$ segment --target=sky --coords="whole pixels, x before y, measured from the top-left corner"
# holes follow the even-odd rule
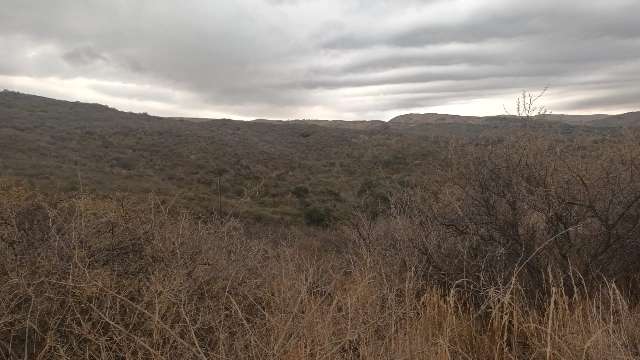
[[[547,85],[551,86],[539,102],[553,112],[573,114],[618,113],[640,110],[640,0],[629,0],[313,0],[0,0],[0,88],[68,100],[105,104],[126,111],[145,112],[161,116],[228,118],[387,120],[400,114],[433,112],[466,115],[496,115],[515,110],[515,100],[523,90],[536,94]]]

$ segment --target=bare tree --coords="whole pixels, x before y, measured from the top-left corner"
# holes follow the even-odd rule
[[[506,106],[503,106],[506,113],[510,116],[516,116],[519,118],[526,120],[530,120],[537,117],[543,117],[551,113],[545,106],[537,105],[536,102],[545,94],[549,87],[548,85],[537,95],[533,95],[525,90],[522,90],[521,96],[516,100],[516,112],[517,113],[513,114],[507,110]]]

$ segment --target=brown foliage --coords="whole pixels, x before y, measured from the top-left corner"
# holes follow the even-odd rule
[[[7,185],[2,189],[1,209],[0,354],[6,358],[104,358],[108,359],[159,358],[364,359],[502,358],[507,357],[548,358],[637,358],[640,334],[634,324],[640,319],[640,314],[614,282],[602,281],[597,289],[577,289],[572,297],[565,294],[563,282],[551,273],[544,283],[550,295],[531,301],[518,280],[505,287],[488,286],[486,282],[474,284],[472,278],[459,278],[446,289],[415,264],[425,259],[410,250],[440,237],[442,246],[454,241],[419,209],[419,197],[394,198],[389,215],[373,218],[364,238],[347,225],[332,229],[282,229],[274,235],[269,229],[251,229],[232,219],[196,220],[185,213],[170,215],[153,196],[141,204],[122,196],[107,197],[50,195],[46,197]],[[442,251],[464,247],[459,242]],[[481,292],[481,303],[471,302]],[[404,264],[396,263],[404,255]]]
[[[542,289],[548,270],[569,283],[576,281],[575,274],[582,274],[580,285],[588,285],[600,278],[614,280],[626,290],[638,292],[632,286],[640,273],[640,265],[637,260],[640,255],[640,151],[635,134],[628,134],[620,139],[593,138],[585,135],[570,139],[558,136],[526,133],[498,141],[482,139],[470,144],[454,145],[451,154],[449,174],[443,175],[444,182],[432,209],[434,220],[464,248],[462,261],[464,269],[458,269],[457,277],[464,271],[474,276],[491,274],[485,281],[505,285],[519,272],[526,276],[526,285],[536,291]]]

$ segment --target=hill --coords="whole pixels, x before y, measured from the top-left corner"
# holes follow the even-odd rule
[[[0,176],[24,180],[31,188],[59,188],[65,190],[119,191],[142,195],[154,190],[164,201],[169,202],[179,194],[179,203],[199,212],[216,212],[219,205],[218,180],[224,209],[237,211],[253,218],[272,221],[299,221],[303,210],[315,205],[339,208],[346,199],[353,196],[365,181],[412,182],[428,174],[438,145],[424,140],[421,136],[383,131],[354,128],[347,122],[330,122],[341,126],[320,126],[315,122],[300,121],[284,122],[252,122],[223,119],[195,122],[124,112],[102,105],[62,101],[12,92],[2,92],[0,96]],[[247,194],[253,194],[252,201],[238,205]],[[307,190],[294,194],[296,187]]]
[[[482,124],[486,122],[486,119],[482,117],[453,115],[432,113],[420,114],[414,114],[412,113],[398,116],[389,120],[390,123],[407,124],[443,124],[448,123],[471,124]]]
[[[560,122],[531,122],[509,117],[469,117],[435,114],[407,114],[386,122],[380,121],[272,120],[238,121],[226,119],[165,118],[116,110],[105,105],[63,101],[8,91],[0,93],[0,176],[22,180],[31,188],[60,189],[64,191],[118,191],[139,195],[155,192],[164,202],[171,203],[175,197],[178,205],[186,206],[198,213],[229,211],[259,221],[292,223],[302,221],[304,212],[317,206],[340,212],[373,182],[387,191],[403,185],[421,183],[432,177],[449,137],[504,136],[524,129],[567,134],[579,128]],[[595,134],[616,132],[610,126],[592,126],[589,131]]]
[[[464,116],[444,114],[427,113],[425,114],[409,114],[401,115],[389,120],[390,123],[405,124],[443,124],[447,123],[468,124],[485,124],[492,119],[499,118],[512,119],[517,117],[506,115],[477,117],[475,116]],[[600,121],[604,121],[608,118],[612,118],[612,115],[603,114],[583,115],[553,114],[547,114],[539,117],[539,120],[544,120],[563,123],[574,124],[595,124]]]
[[[640,127],[640,111],[636,111],[607,117],[601,119],[597,119],[586,123],[587,125],[597,127]]]
[[[543,117],[551,121],[556,121],[568,123],[578,124],[580,123],[587,124],[592,121],[597,121],[611,116],[612,115],[604,114],[582,115],[553,114],[548,114]]]

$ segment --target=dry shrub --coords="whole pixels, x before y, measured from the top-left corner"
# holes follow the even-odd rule
[[[395,233],[412,232],[411,237],[420,237],[425,261],[430,270],[437,271],[453,281],[461,278],[470,279],[480,287],[505,287],[516,277],[521,280],[521,285],[534,295],[543,289],[549,297],[549,270],[564,281],[567,293],[573,291],[573,285],[598,287],[601,279],[613,280],[623,292],[635,297],[639,296],[637,278],[640,273],[640,173],[640,148],[635,134],[628,133],[620,139],[596,138],[582,134],[572,138],[530,132],[503,139],[490,138],[452,144],[448,166],[444,167],[436,191],[415,191],[396,200],[398,226]]]
[[[355,211],[348,220],[326,230],[302,227],[278,228],[245,223],[233,218],[195,218],[186,213],[164,207],[152,194],[144,203],[121,194],[112,196],[37,194],[3,182],[0,190],[0,356],[5,358],[198,359],[455,359],[498,358],[563,359],[640,358],[640,316],[631,279],[638,274],[637,259],[638,184],[637,171],[638,147],[632,138],[604,141],[581,148],[591,140],[546,139],[530,135],[486,144],[455,143],[438,184],[391,193],[387,210],[374,217]]]
[[[636,357],[640,335],[633,325],[640,317],[613,283],[602,282],[602,288],[592,294],[582,290],[578,296],[567,297],[559,280],[549,279],[552,296],[540,306],[531,304],[515,281],[507,288],[485,288],[485,302],[476,307],[469,300],[477,290],[462,279],[446,291],[430,282],[408,262],[403,271],[390,267],[386,253],[360,241],[348,250],[328,252],[309,245],[311,233],[297,232],[300,238],[288,243],[265,242],[247,235],[240,223],[230,219],[193,220],[184,214],[169,214],[156,203],[134,205],[125,198],[97,198],[86,195],[49,204],[35,195],[11,189],[2,193],[2,240],[3,246],[0,321],[2,355],[6,358],[178,358],[354,359],[359,358],[427,359],[507,357],[560,358],[601,358],[605,355],[626,358]],[[388,221],[408,229],[407,218]],[[39,247],[29,252],[14,244]],[[374,228],[372,235],[381,236]]]

